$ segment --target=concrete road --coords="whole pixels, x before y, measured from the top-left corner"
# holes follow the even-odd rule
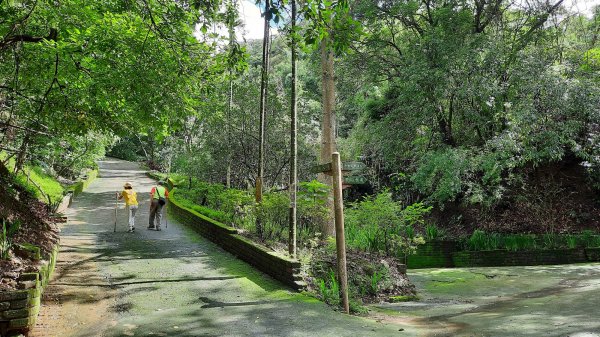
[[[409,324],[424,336],[560,336],[583,337],[600,336],[600,264],[571,265],[522,267],[437,269],[414,270],[409,272],[409,278],[417,287],[421,301],[395,304],[384,304],[376,306],[388,314],[384,321]]]
[[[369,319],[344,315],[311,298],[293,292],[242,262],[172,219],[162,232],[147,231],[149,191],[154,184],[136,164],[118,160],[107,160],[100,163],[100,176],[75,202],[69,213],[69,221],[62,229],[61,250],[56,274],[45,294],[38,324],[30,335],[35,337],[66,336],[356,336],[559,336],[583,337],[600,336],[600,264],[556,266],[417,270],[409,271],[409,277],[416,285],[422,300],[415,302],[375,305]],[[117,233],[113,233],[114,219],[114,194],[127,181],[131,181],[139,193],[140,205],[135,233],[127,233],[126,215],[121,204],[119,209]]]
[[[342,314],[311,298],[291,291],[269,277],[257,271],[170,218],[167,227],[160,232],[146,230],[148,219],[149,192],[154,183],[137,164],[112,159],[100,162],[100,176],[74,203],[68,214],[69,221],[62,229],[62,245],[57,272],[44,298],[44,304],[37,327],[32,332],[32,336],[258,336],[405,336],[416,334],[410,328]],[[126,215],[121,204],[119,208],[117,233],[113,233],[114,219],[114,194],[127,181],[133,182],[141,207],[136,218],[136,232],[127,234]]]

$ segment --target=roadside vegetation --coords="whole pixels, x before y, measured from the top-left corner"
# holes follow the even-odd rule
[[[578,13],[559,0],[505,1],[383,1],[361,0],[337,1],[306,0],[298,9],[298,16],[291,15],[294,1],[257,1],[266,19],[280,34],[266,32],[264,40],[244,40],[237,1],[167,1],[149,0],[126,2],[65,0],[58,2],[0,1],[0,147],[4,154],[0,167],[0,214],[5,232],[17,237],[31,228],[51,231],[47,218],[66,187],[104,155],[145,162],[149,168],[179,180],[173,198],[203,214],[239,229],[244,234],[279,250],[300,248],[300,255],[311,259],[315,289],[329,302],[336,288],[329,265],[318,267],[329,260],[333,222],[331,214],[331,178],[312,169],[331,160],[331,152],[340,151],[343,161],[361,161],[367,169],[354,173],[368,182],[349,186],[346,193],[346,234],[350,250],[370,261],[371,267],[354,266],[358,282],[353,292],[371,300],[402,274],[391,260],[379,267],[381,259],[401,260],[425,241],[443,238],[463,241],[468,249],[547,247],[593,244],[600,226],[600,6]],[[31,199],[29,214],[19,205]],[[388,290],[388,297],[412,295]],[[296,229],[297,239],[289,240],[289,229]]]

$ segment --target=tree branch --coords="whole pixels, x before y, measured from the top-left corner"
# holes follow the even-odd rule
[[[5,37],[0,43],[0,50],[4,49],[14,43],[21,42],[34,43],[38,43],[45,40],[52,41],[57,41],[58,37],[58,30],[55,28],[50,28],[49,34],[45,37],[34,36],[25,34],[22,34]]]

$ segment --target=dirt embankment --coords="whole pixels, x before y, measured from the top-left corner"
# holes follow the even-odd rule
[[[0,291],[14,288],[16,284],[15,280],[21,273],[38,271],[40,264],[27,250],[18,249],[18,244],[31,244],[40,248],[42,258],[47,258],[56,244],[59,240],[58,228],[49,213],[46,205],[38,200],[16,182],[14,177],[2,163],[0,163],[0,234],[4,226],[7,232],[14,228],[16,232],[7,238],[11,243],[7,259],[0,259]]]
[[[577,233],[585,230],[600,231],[600,193],[595,187],[581,161],[575,158],[568,158],[563,161],[549,164],[543,166],[523,168],[523,180],[516,182],[507,187],[505,194],[500,202],[492,208],[487,208],[480,206],[466,206],[462,204],[450,204],[442,211],[434,212],[435,221],[441,225],[452,236],[469,235],[476,229],[482,229],[488,232],[511,233],[532,233],[536,234],[551,233]]]

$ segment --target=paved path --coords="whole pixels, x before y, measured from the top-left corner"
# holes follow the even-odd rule
[[[519,267],[434,269],[413,270],[409,272],[409,278],[417,287],[421,300],[417,302],[378,305],[382,309],[397,311],[397,315],[388,315],[382,318],[386,321],[408,324],[420,331],[423,336],[495,336],[528,337],[547,336],[600,337],[600,263],[567,265]]]
[[[81,195],[77,198],[69,212],[69,221],[62,229],[61,250],[56,274],[44,297],[44,302],[38,325],[32,332],[32,336],[267,336],[405,336],[413,334],[399,326],[341,314],[321,303],[303,295],[294,293],[275,281],[245,264],[175,221],[169,219],[168,228],[160,232],[146,230],[148,215],[149,191],[153,183],[136,164],[118,160],[107,160],[100,163],[100,177]],[[135,233],[126,233],[126,212],[120,207],[117,233],[113,233],[114,217],[114,194],[126,181],[131,181],[137,191],[140,204]]]
[[[62,227],[61,250],[56,274],[45,294],[39,321],[31,336],[37,337],[92,336],[349,336],[560,336],[585,337],[600,336],[600,264],[530,267],[411,270],[408,276],[417,286],[422,301],[378,306],[381,311],[372,314],[377,321],[340,314],[319,302],[292,292],[176,222],[169,219],[168,228],[160,232],[145,230],[148,213],[148,193],[153,183],[136,164],[115,160],[100,162],[101,176],[75,202],[69,213],[69,223]],[[114,193],[126,181],[132,181],[139,193],[141,208],[137,218],[137,233],[126,233],[126,213],[120,207],[118,232],[113,234],[114,214]]]

